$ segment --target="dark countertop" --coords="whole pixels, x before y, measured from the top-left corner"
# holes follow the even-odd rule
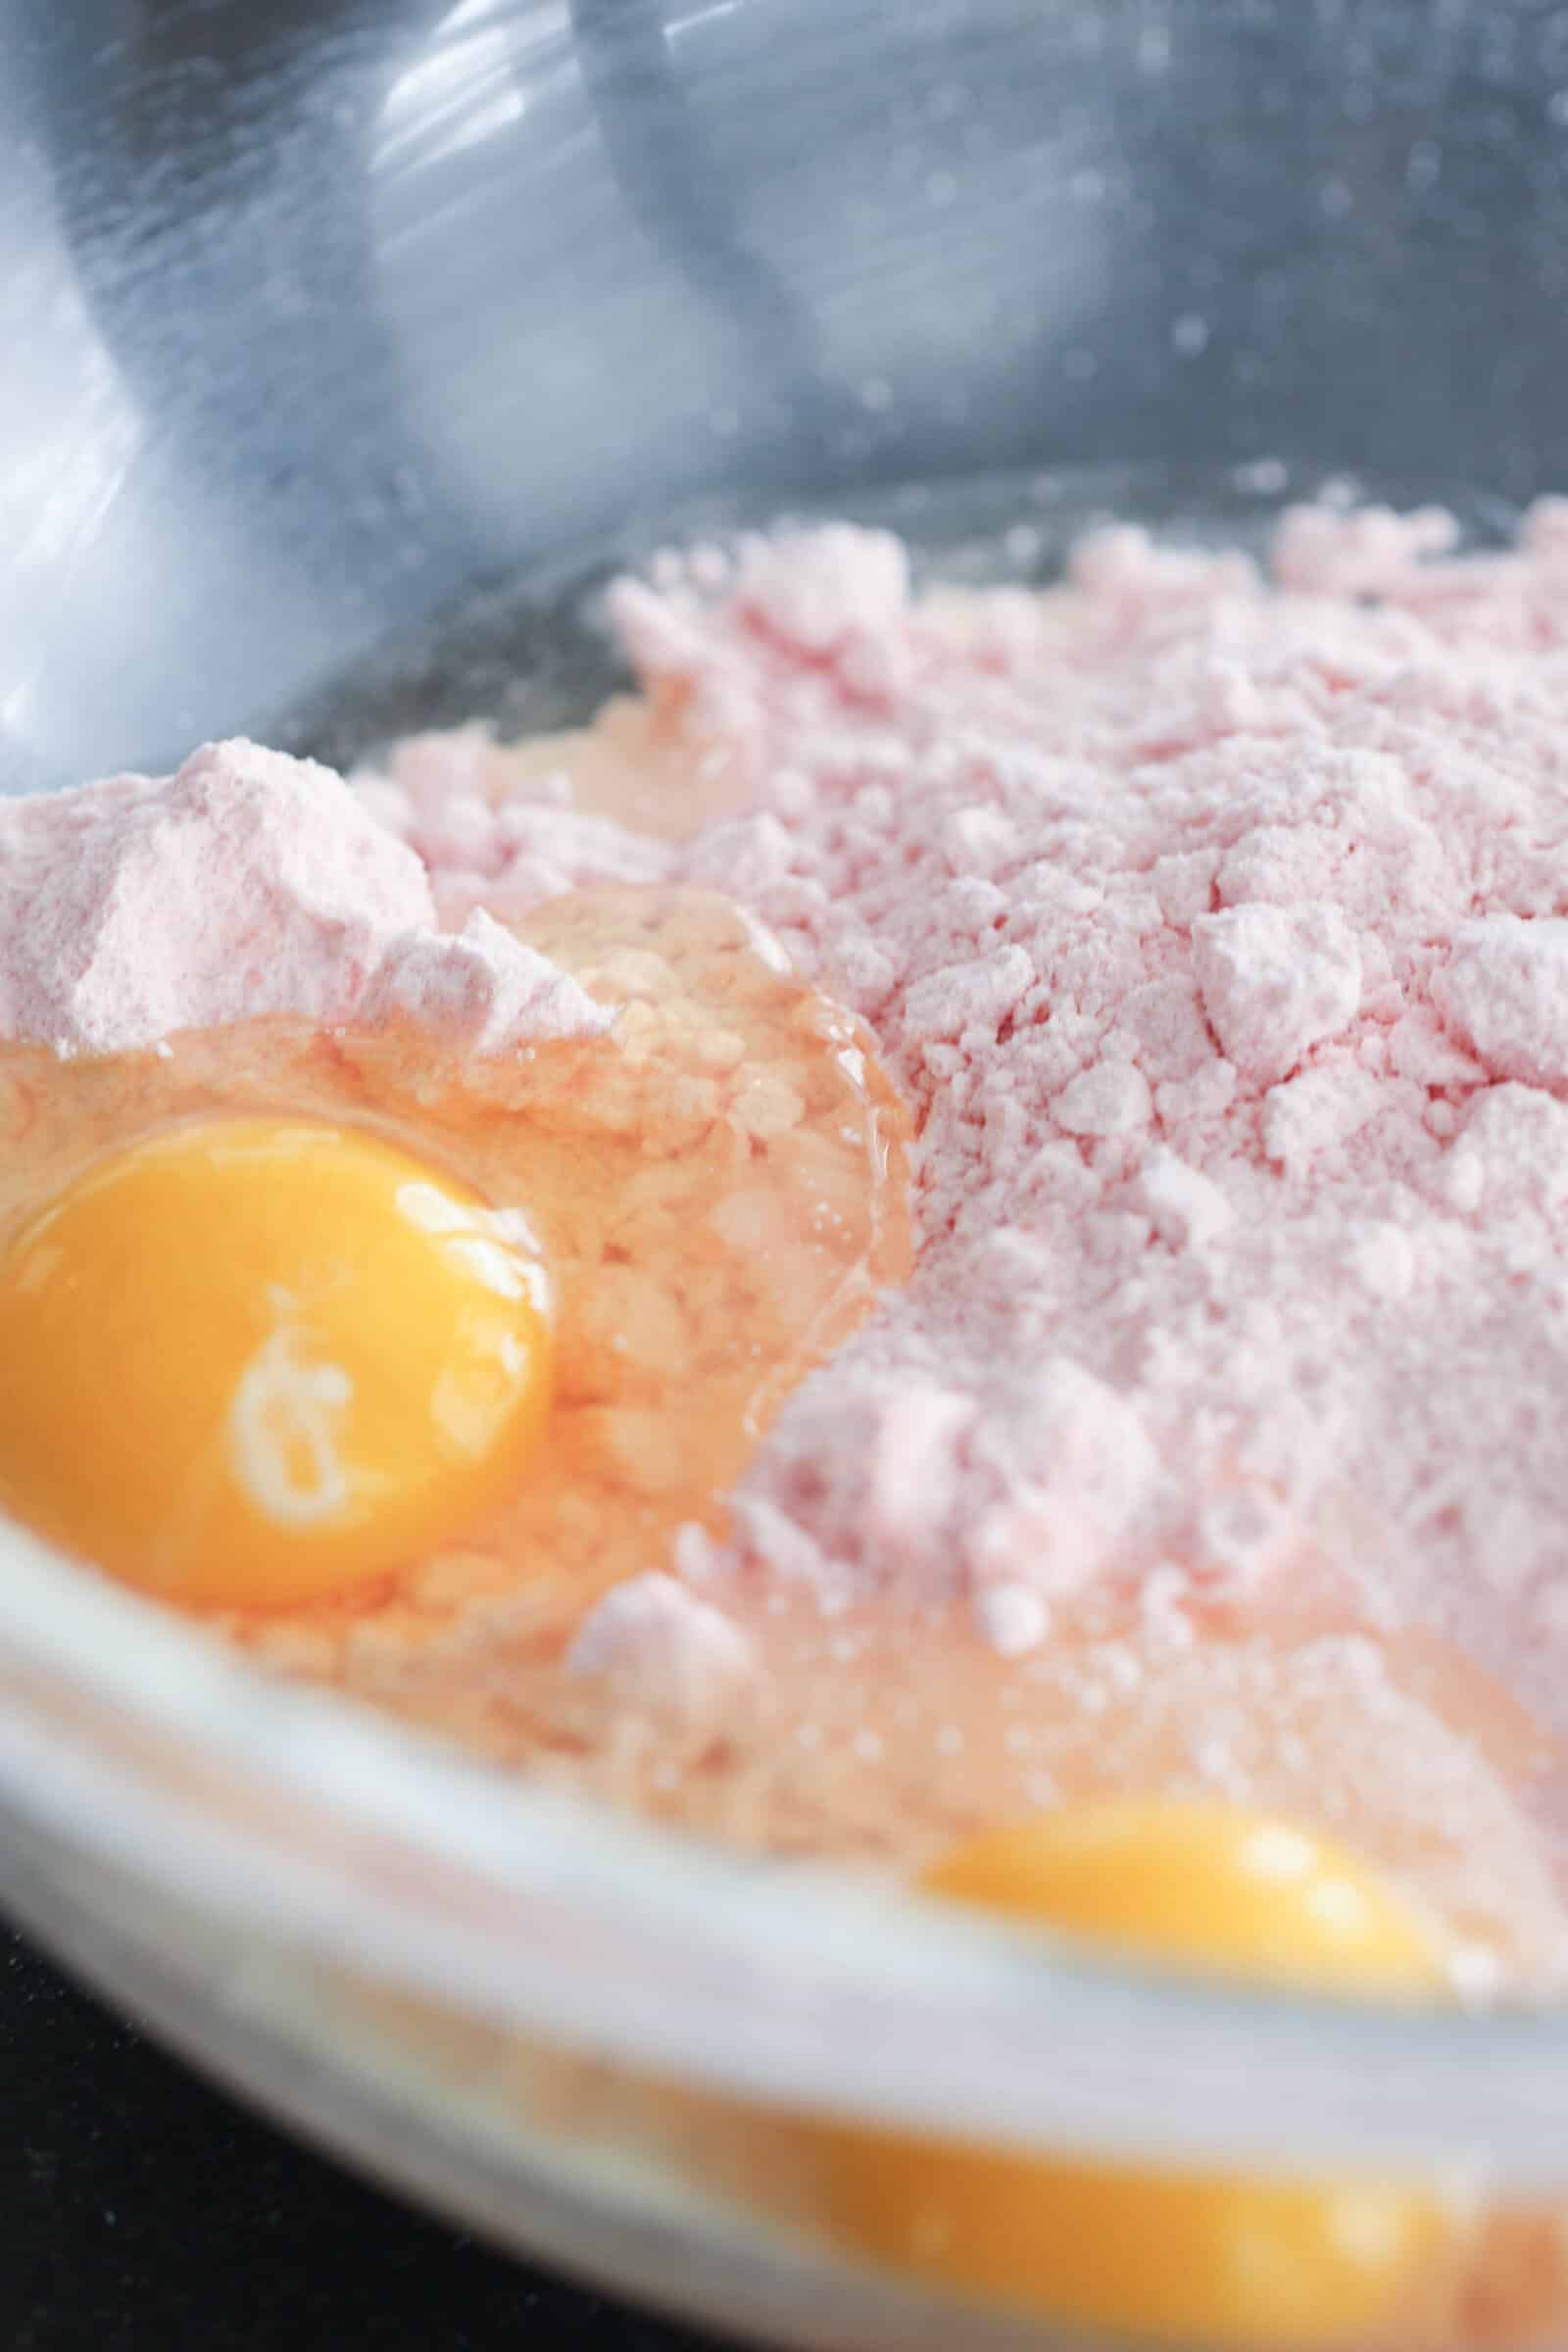
[[[78,1991],[19,1938],[0,1929],[0,2208],[6,2230],[0,2273],[0,2346],[7,2352],[484,2352],[515,2345],[537,2352],[723,2352],[712,2340],[661,2325],[514,2263],[416,2214],[258,2121]]]

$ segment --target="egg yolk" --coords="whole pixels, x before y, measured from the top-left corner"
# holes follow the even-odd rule
[[[1445,2279],[1457,2231],[1439,2194],[1416,2183],[1368,2179],[1279,2180],[1038,2157],[906,2135],[812,2126],[813,2158],[829,2227],[862,2252],[950,2285],[1094,2327],[1170,2341],[1241,2346],[1359,2342]],[[923,1883],[938,1895],[1097,1938],[1144,1957],[1318,1992],[1400,2000],[1438,1995],[1446,1982],[1441,1952],[1423,1925],[1351,1857],[1294,1826],[1241,1808],[1155,1800],[1092,1802],[978,1838],[940,1862]]]
[[[0,1495],[16,1516],[147,1592],[191,1605],[266,1608],[327,1596],[384,1573],[458,1531],[515,1483],[548,1410],[552,1376],[548,1280],[520,1221],[374,1136],[332,1126],[252,1117],[206,1120],[157,1134],[94,1165],[17,1234],[0,1259]]]

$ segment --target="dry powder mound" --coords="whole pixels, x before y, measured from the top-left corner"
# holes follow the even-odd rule
[[[402,1014],[476,1054],[490,1055],[529,1041],[589,1034],[610,1027],[610,1017],[589,999],[578,983],[549,959],[514,937],[480,907],[473,907],[460,933],[448,934],[426,927],[399,934],[389,945],[359,1001],[356,1018],[372,1024]]]
[[[827,1604],[969,1605],[986,1640],[1016,1655],[1088,1601],[1189,1591],[1266,1617],[1315,1592],[1387,1628],[1422,1621],[1511,1678],[1562,1725],[1568,1630],[1560,1458],[1568,1394],[1568,505],[1538,506],[1511,553],[1459,559],[1446,515],[1299,511],[1279,531],[1272,581],[1241,555],[1170,551],[1124,527],[1086,541],[1059,590],[913,598],[903,549],[886,535],[842,527],[667,558],[610,603],[651,699],[738,790],[733,806],[664,857],[676,875],[726,891],[769,924],[799,965],[865,1016],[917,1113],[920,1259],[913,1283],[790,1399],[735,1495],[729,1554],[692,1534],[675,1563],[716,1598],[727,1564],[788,1580]],[[576,754],[529,798],[528,857],[563,888],[650,845],[576,813]],[[422,747],[416,832],[438,890],[465,861],[503,871],[499,821],[463,810],[446,857],[440,739]],[[472,792],[475,740],[453,738],[452,793]]]
[[[59,1053],[104,1054],[151,1047],[176,1031],[284,1012],[326,1026],[400,1013],[479,1054],[607,1025],[578,985],[479,914],[459,937],[442,934],[425,867],[331,770],[239,740],[202,747],[169,779],[123,776],[73,792],[0,801],[0,1037],[49,1045]]]

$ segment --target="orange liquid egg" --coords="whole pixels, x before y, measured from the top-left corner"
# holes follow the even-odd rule
[[[176,1038],[168,1053],[73,1063],[19,1050],[0,1062],[7,1148],[0,1179],[1,1485],[12,1508],[77,1551],[162,1595],[228,1611],[228,1630],[277,1662],[333,1678],[497,1749],[510,1744],[509,1672],[549,1657],[606,1587],[665,1560],[680,1523],[721,1524],[723,1497],[788,1387],[852,1331],[910,1259],[902,1109],[858,1022],[781,969],[771,944],[726,903],[703,892],[606,890],[556,901],[519,929],[620,1014],[614,1037],[559,1042],[485,1062],[441,1055],[423,1031],[315,1036],[284,1020]],[[328,1479],[321,1429],[338,1419],[357,1499],[340,1524],[270,1532],[233,1469],[233,1396],[260,1355],[292,1480]],[[472,1458],[404,1407],[514,1359]],[[465,1219],[548,1280],[550,1309],[483,1290]],[[411,1184],[432,1204],[424,1228],[399,1205]]]
[[[1197,2345],[1360,2344],[1403,2338],[1440,2305],[1460,2252],[1459,2217],[1428,2183],[1379,2179],[1266,2180],[1028,2155],[892,2132],[824,2126],[808,2134],[829,2226],[853,2247],[929,2278],[1120,2335]],[[1176,1804],[1157,1798],[1066,1809],[990,1834],[947,1855],[924,1882],[939,1897],[1057,1928],[1109,1950],[1270,1984],[1395,2002],[1441,1998],[1446,1983],[1440,1942],[1430,1928],[1356,1859],[1289,1822],[1237,1807]]]
[[[0,1496],[37,1528],[150,1592],[191,1604],[280,1606],[349,1590],[448,1536],[522,1477],[550,1405],[552,1346],[546,1274],[523,1230],[498,1217],[481,1199],[378,1139],[341,1127],[252,1117],[203,1120],[167,1129],[94,1165],[15,1236],[0,1261]]]

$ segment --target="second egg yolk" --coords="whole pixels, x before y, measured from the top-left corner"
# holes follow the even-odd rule
[[[548,1282],[523,1228],[462,1186],[371,1134],[279,1118],[213,1119],[157,1134],[93,1166],[14,1238],[0,1259],[0,1502],[45,1536],[147,1592],[187,1605],[265,1608],[327,1597],[396,1568],[453,1535],[514,1485],[549,1408],[552,1375]]]
[[[1095,2328],[1203,2347],[1362,2343],[1446,2280],[1456,2231],[1443,2199],[1421,2184],[1377,2179],[1277,2180],[1042,2157],[906,2134],[820,2125],[807,2134],[828,2225],[858,2249],[934,2280]],[[1436,1995],[1445,1984],[1441,1955],[1426,1928],[1353,1859],[1304,1831],[1241,1808],[1141,1799],[1072,1807],[981,1838],[952,1854],[927,1876],[928,1890],[971,1905],[1058,1927],[1142,1956],[1321,1992],[1399,1999]]]

